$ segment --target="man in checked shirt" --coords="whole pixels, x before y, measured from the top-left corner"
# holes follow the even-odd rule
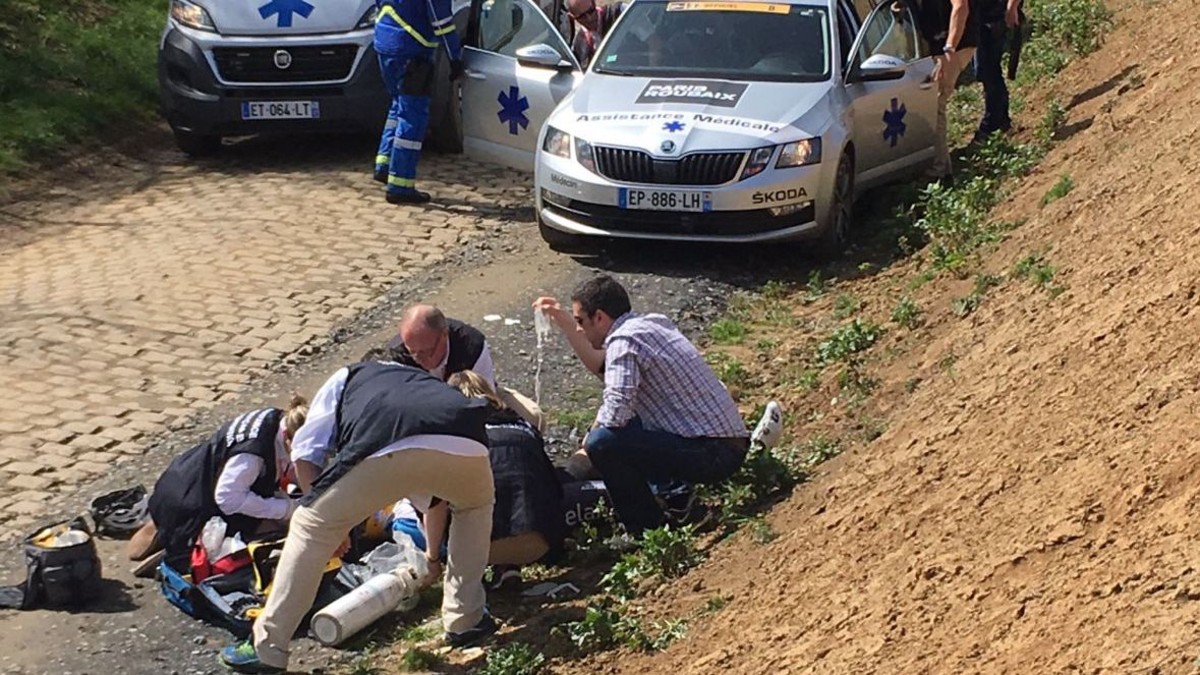
[[[633,313],[627,291],[613,278],[604,274],[582,282],[572,295],[572,311],[569,315],[553,297],[540,297],[534,304],[557,323],[586,367],[604,378],[603,400],[594,425],[582,444],[589,460],[605,481],[615,511],[631,536],[638,537],[646,530],[662,526],[668,519],[651,492],[649,482],[680,480],[692,483],[717,483],[730,477],[742,464],[749,446],[749,434],[733,399],[693,345],[665,315]]]

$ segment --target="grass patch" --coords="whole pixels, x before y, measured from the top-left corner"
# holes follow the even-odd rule
[[[536,651],[525,643],[515,642],[488,652],[485,665],[477,671],[478,675],[535,675],[544,667],[546,659],[544,654]]]
[[[577,410],[573,411],[561,411],[555,414],[555,425],[565,428],[579,430],[586,430],[591,426],[595,419],[596,414],[594,410]]]
[[[903,328],[911,330],[920,326],[923,321],[920,308],[916,304],[911,298],[904,296],[897,304],[892,313],[891,317],[892,321]]]
[[[1014,265],[1013,276],[1030,282],[1039,288],[1046,290],[1052,297],[1056,297],[1067,289],[1063,286],[1054,282],[1058,271],[1039,253],[1031,253]]]
[[[709,331],[709,337],[714,343],[722,345],[729,345],[740,344],[745,339],[747,330],[745,324],[738,320],[730,318],[723,318],[713,323]]]
[[[1047,192],[1041,200],[1041,205],[1045,206],[1064,197],[1071,192],[1074,186],[1073,181],[1070,176],[1063,174],[1058,180]]]
[[[856,319],[850,323],[840,327],[833,332],[829,338],[818,344],[816,357],[818,362],[824,365],[836,362],[848,361],[850,357],[871,347],[883,335],[883,329],[872,323]]]
[[[419,647],[410,647],[403,655],[400,660],[400,664],[402,669],[407,672],[418,672],[427,671],[438,667],[443,664],[444,660],[441,656],[429,650]]]
[[[80,5],[37,0],[6,0],[0,19],[0,172],[12,172],[59,150],[69,143],[89,138],[105,126],[133,118],[146,118],[152,112],[157,89],[155,60],[159,34],[164,23],[166,4],[141,0],[98,0]]]

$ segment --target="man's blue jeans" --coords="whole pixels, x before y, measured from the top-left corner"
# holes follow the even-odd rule
[[[976,76],[983,86],[984,92],[984,113],[978,131],[978,136],[985,136],[997,131],[1006,131],[1011,128],[1011,120],[1009,114],[1009,94],[1005,79],[1002,64],[1006,41],[1007,29],[1003,17],[982,25],[977,49],[975,55]]]
[[[618,428],[600,427],[590,432],[584,440],[584,447],[593,465],[602,476],[616,513],[631,535],[640,536],[644,530],[657,528],[665,523],[665,515],[655,499],[649,486],[650,482],[681,480],[693,483],[716,483],[727,479],[737,471],[744,461],[748,443],[744,440],[713,438],[687,438],[666,432],[645,430],[638,419],[633,419],[627,426]]]

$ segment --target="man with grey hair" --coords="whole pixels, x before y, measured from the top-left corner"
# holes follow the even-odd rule
[[[459,320],[448,318],[435,305],[417,304],[407,308],[401,318],[398,335],[389,342],[388,346],[410,356],[425,370],[444,381],[452,374],[468,370],[472,370],[484,377],[491,386],[496,387],[494,363],[485,337],[481,331]]]
[[[446,317],[438,307],[427,304],[417,304],[407,308],[402,315],[398,335],[388,343],[388,347],[408,356],[426,371],[444,381],[456,373],[471,370],[482,376],[508,406],[541,432],[545,430],[546,420],[539,406],[532,400],[513,389],[497,385],[494,364],[486,338],[481,331],[461,321]]]

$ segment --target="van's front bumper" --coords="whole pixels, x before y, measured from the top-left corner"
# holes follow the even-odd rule
[[[373,49],[369,30],[337,35],[240,38],[207,34],[171,25],[164,34],[158,58],[160,113],[174,129],[199,135],[234,135],[277,132],[334,131],[379,131],[391,101],[380,77],[377,57]],[[242,82],[221,77],[213,49],[272,50],[302,51],[327,47],[338,47],[354,57],[346,73],[334,81]],[[243,102],[306,101],[316,103],[320,116],[313,119],[256,120],[243,118]]]

